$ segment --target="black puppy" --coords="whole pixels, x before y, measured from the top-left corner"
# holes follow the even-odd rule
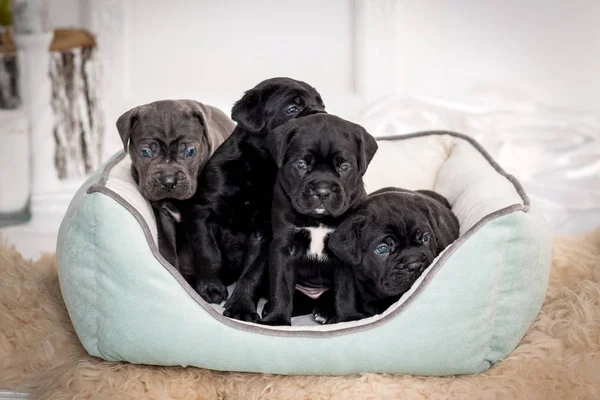
[[[190,203],[188,233],[189,246],[193,248],[193,265],[195,269],[195,289],[208,302],[219,303],[227,298],[226,286],[237,280],[237,285],[230,299],[225,304],[225,316],[248,321],[256,321],[259,317],[256,310],[261,285],[266,287],[266,263],[268,256],[268,246],[271,237],[270,214],[272,193],[277,168],[267,149],[266,136],[272,129],[291,119],[302,117],[317,112],[324,112],[325,107],[319,93],[311,86],[303,82],[287,78],[274,78],[262,82],[245,94],[232,108],[232,117],[238,124],[234,132],[217,150],[198,179],[198,190]]]
[[[319,114],[288,122],[274,131],[268,138],[269,148],[279,168],[273,198],[272,216],[273,236],[269,258],[270,296],[262,323],[273,325],[290,325],[293,308],[294,291],[298,289],[311,298],[317,298],[328,289],[333,291],[333,313],[325,323],[333,323],[358,319],[364,316],[357,311],[354,281],[351,266],[345,264],[327,250],[326,244],[328,237],[335,229],[345,214],[366,197],[362,178],[378,147],[374,138],[362,127],[332,115]]]
[[[176,227],[181,217],[176,202],[192,197],[196,190],[197,176],[214,151],[231,134],[236,124],[220,110],[191,100],[164,100],[136,107],[122,114],[116,123],[125,151],[129,152],[132,162],[131,173],[141,193],[151,204],[157,221],[158,231],[159,251],[167,261],[177,268]]]
[[[394,188],[385,188],[370,194],[367,200],[345,219],[331,236],[328,245],[330,250],[338,257],[353,266],[357,286],[362,305],[362,311],[368,316],[382,313],[405,293],[432,262],[446,247],[459,237],[459,224],[446,198],[435,192],[424,190],[412,191]]]

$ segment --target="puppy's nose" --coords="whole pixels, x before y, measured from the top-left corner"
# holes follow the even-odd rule
[[[322,198],[324,198],[328,197],[331,193],[331,189],[327,187],[317,187],[316,189],[316,193],[317,197]]]
[[[422,268],[425,261],[423,257],[419,256],[410,256],[406,258],[403,261],[402,265],[411,272],[416,271]]]
[[[177,183],[176,175],[174,174],[165,174],[163,175],[162,175],[160,180],[161,186],[168,189],[172,189]]]
[[[325,199],[330,196],[330,195],[332,191],[331,186],[325,183],[317,183],[310,191],[312,196],[314,196],[322,200]]]
[[[420,261],[415,261],[405,265],[407,267],[409,271],[413,271],[418,270],[422,267],[423,263]]]

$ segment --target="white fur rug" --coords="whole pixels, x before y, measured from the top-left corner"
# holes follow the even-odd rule
[[[586,236],[554,238],[553,263],[549,287],[543,308],[536,321],[519,346],[507,359],[480,375],[437,378],[399,375],[371,374],[343,377],[291,376],[215,372],[194,368],[144,366],[109,362],[90,357],[81,346],[74,332],[62,301],[57,279],[54,257],[49,255],[35,262],[24,260],[18,252],[0,242],[0,388],[30,392],[33,399],[228,399],[232,398],[255,399],[347,399],[351,398],[370,399],[448,399],[596,399],[600,398],[600,228]]]

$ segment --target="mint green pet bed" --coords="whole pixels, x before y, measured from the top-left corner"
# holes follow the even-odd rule
[[[448,198],[461,224],[460,238],[442,253],[403,297],[383,314],[359,321],[319,327],[307,317],[294,318],[292,327],[270,327],[233,320],[222,316],[222,306],[207,304],[157,252],[156,224],[150,206],[140,195],[130,175],[130,159],[122,153],[116,155],[85,183],[71,203],[60,228],[57,250],[57,260],[61,290],[77,335],[89,354],[108,360],[147,364],[193,366],[218,370],[243,371],[289,374],[347,374],[377,372],[440,375],[479,373],[506,357],[517,345],[540,310],[548,281],[551,253],[551,238],[543,218],[530,207],[529,200],[518,181],[504,172],[472,139],[450,132],[426,132],[405,136],[380,139],[378,151],[365,178],[368,192],[387,186],[435,190]]]

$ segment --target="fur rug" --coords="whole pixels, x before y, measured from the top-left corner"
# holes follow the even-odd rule
[[[227,373],[191,368],[143,366],[103,361],[87,355],[76,337],[61,298],[53,256],[45,256],[35,262],[24,260],[15,249],[0,243],[0,389],[9,389],[31,393],[33,399],[109,398],[114,399],[205,399],[254,398],[275,399],[291,398],[314,399],[381,398],[400,399],[492,398],[507,399],[600,399],[600,229],[586,236],[555,238],[553,250],[553,264],[549,287],[543,308],[536,321],[519,346],[507,359],[480,375],[435,378],[379,374],[367,374],[346,377],[284,376],[243,373]]]

